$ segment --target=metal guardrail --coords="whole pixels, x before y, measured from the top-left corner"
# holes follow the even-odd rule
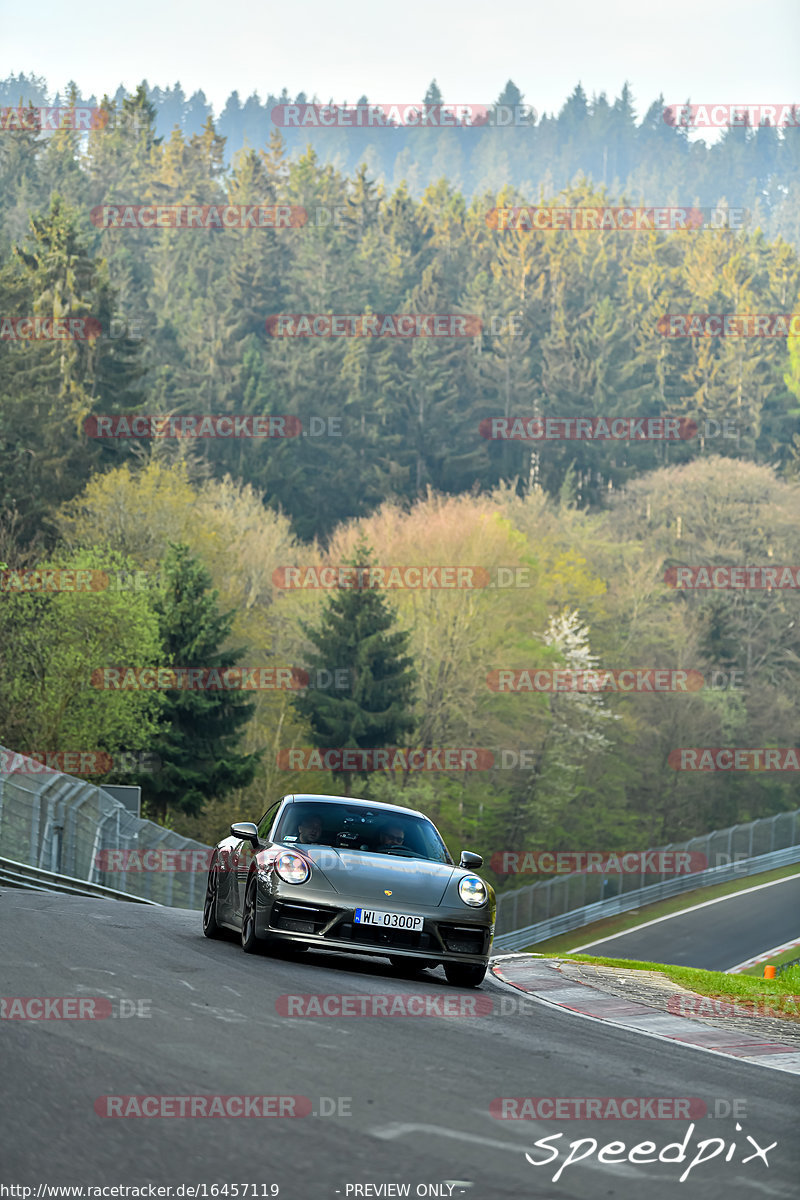
[[[142,899],[170,906],[197,909],[202,907],[206,881],[202,860],[204,854],[210,855],[211,848],[150,821],[139,819],[103,789],[82,779],[44,768],[32,760],[17,756],[0,745],[0,760],[15,763],[15,769],[0,772],[0,855],[16,863],[37,868],[40,872],[100,888],[98,892],[82,894],[121,894],[130,899]],[[146,869],[141,866],[147,851],[156,851],[160,857],[160,869]],[[127,854],[134,853],[140,869],[109,869],[110,864],[129,861]],[[178,869],[182,851],[188,868]],[[114,850],[126,853],[111,857]]]
[[[159,906],[158,902],[97,884],[47,871],[5,858],[0,858],[0,885],[39,891],[51,891],[95,897],[99,896],[114,899]]]
[[[800,844],[686,876],[681,876],[591,904],[495,937],[493,943],[494,950],[503,952],[519,950],[590,924],[596,921],[669,898],[687,891],[729,881],[766,870],[800,862]]]
[[[695,871],[679,874],[665,870],[653,870],[635,874],[603,873],[598,871],[572,872],[500,892],[498,898],[496,933],[500,937],[606,900],[633,893],[659,883],[672,882],[676,889],[670,895],[697,887]],[[665,853],[687,852],[695,862],[700,855],[702,869],[707,870],[737,861],[741,863],[771,852],[800,845],[800,808],[699,836],[685,842],[647,850],[643,860]],[[608,912],[621,911],[610,907]]]

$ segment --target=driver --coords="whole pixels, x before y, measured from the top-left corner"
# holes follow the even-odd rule
[[[306,844],[318,844],[322,831],[322,822],[319,816],[312,814],[302,818],[298,824],[298,842]]]
[[[395,822],[389,822],[382,830],[379,836],[378,849],[383,850],[394,845],[403,845],[404,841],[404,828]]]

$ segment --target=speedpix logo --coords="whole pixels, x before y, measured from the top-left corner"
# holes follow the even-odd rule
[[[629,1149],[626,1142],[614,1141],[600,1147],[594,1138],[577,1139],[569,1143],[569,1153],[553,1175],[552,1182],[557,1182],[567,1167],[596,1155],[597,1163],[619,1166],[627,1162],[635,1164],[654,1163],[685,1163],[696,1126],[691,1122],[682,1140],[668,1143],[659,1151],[654,1141],[640,1142]],[[740,1143],[734,1139],[729,1146],[723,1137],[701,1139],[689,1164],[679,1177],[679,1182],[683,1183],[694,1168],[720,1156],[726,1151],[724,1162],[730,1164]],[[534,1149],[545,1151],[550,1157],[536,1158],[526,1151],[525,1158],[534,1167],[548,1166],[558,1160],[561,1147],[552,1144],[565,1135],[557,1133],[535,1141]],[[734,1170],[758,1158],[768,1168],[768,1153],[778,1145],[777,1141],[763,1146],[749,1134],[745,1138],[751,1145],[741,1144],[740,1155],[752,1147],[754,1151],[734,1164]],[[737,1132],[742,1132],[742,1126],[737,1120],[735,1128]]]

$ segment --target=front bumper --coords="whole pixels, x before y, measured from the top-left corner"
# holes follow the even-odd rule
[[[258,936],[270,940],[297,942],[316,948],[371,955],[406,957],[438,962],[487,963],[493,930],[489,905],[481,913],[441,907],[435,910],[411,904],[405,906],[423,916],[423,930],[417,932],[357,924],[354,920],[355,904],[333,905],[299,897],[280,895],[257,907],[256,931]]]

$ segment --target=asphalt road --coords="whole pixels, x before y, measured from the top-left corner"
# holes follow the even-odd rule
[[[665,1200],[676,1195],[705,1200],[796,1196],[800,1151],[796,1119],[798,1077],[647,1038],[538,1004],[489,981],[476,991],[450,988],[440,970],[414,981],[395,979],[386,961],[310,953],[295,960],[245,956],[235,942],[204,940],[198,914],[108,901],[2,889],[0,893],[2,997],[108,997],[115,1008],[141,1007],[152,1015],[88,1020],[2,1020],[1,1183],[37,1188],[39,1184],[101,1186],[256,1184],[259,1198],[276,1183],[281,1200],[313,1200],[388,1195],[597,1200]],[[717,1118],[658,1120],[497,1120],[488,1111],[495,1097],[699,1097]],[[117,1118],[98,1115],[94,1104],[105,1095],[305,1095],[314,1114],[300,1118]],[[391,994],[493,1000],[494,1012],[485,1016],[291,1018],[279,1015],[279,996],[313,993],[385,997]],[[597,1162],[600,1148],[620,1140],[629,1148],[643,1141],[687,1144],[683,1162]],[[554,1177],[576,1139],[595,1138],[598,1151]],[[722,1152],[677,1183],[704,1139],[723,1138],[700,1153]],[[551,1165],[532,1165],[524,1155],[547,1160],[557,1147],[562,1151]],[[741,1131],[725,1116],[735,1101],[739,1106]],[[768,1166],[756,1155],[747,1135],[767,1150]],[[562,1137],[536,1150],[534,1141],[559,1132]],[[333,1105],[342,1115],[322,1116]]]
[[[679,913],[651,925],[593,943],[591,952],[603,956],[690,966],[703,969],[724,971],[781,944],[800,937],[800,873],[765,887],[734,895],[691,911]]]

